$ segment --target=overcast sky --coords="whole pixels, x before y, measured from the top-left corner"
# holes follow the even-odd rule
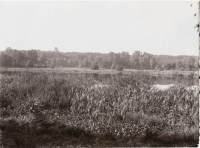
[[[33,2],[6,2],[0,1],[0,50],[4,50],[8,47],[21,50],[37,49],[44,50],[52,50],[56,47],[63,52],[96,52],[109,53],[110,51],[117,52],[127,51],[131,54],[136,50],[156,54],[179,55],[198,55],[199,51],[199,42],[197,30],[195,26],[198,22],[198,2],[186,1],[170,1],[166,2],[158,1],[149,2],[141,1],[117,1],[113,2],[109,1],[93,2],[86,1],[82,2],[63,1],[55,2],[41,2],[37,1]],[[193,16],[197,13],[196,17]]]

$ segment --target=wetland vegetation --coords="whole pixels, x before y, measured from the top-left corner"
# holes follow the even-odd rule
[[[87,147],[118,146],[122,147],[127,146],[195,146],[198,144],[199,132],[199,96],[199,92],[198,88],[194,89],[187,89],[185,84],[175,85],[166,90],[160,90],[152,87],[154,84],[152,77],[143,72],[135,72],[134,74],[126,75],[121,75],[119,79],[112,81],[109,79],[103,79],[99,81],[89,78],[63,76],[46,73],[21,72],[10,75],[2,75],[0,81],[0,103],[1,115],[0,126],[2,133],[2,145],[6,147],[26,147],[57,146],[65,147],[74,146],[89,146]],[[102,87],[90,87],[100,82]]]

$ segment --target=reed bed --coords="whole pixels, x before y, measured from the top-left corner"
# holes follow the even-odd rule
[[[42,73],[36,74],[28,72],[23,72],[11,76],[3,75],[0,80],[0,106],[1,118],[0,127],[6,133],[18,135],[18,139],[13,138],[16,145],[25,145],[27,140],[30,145],[37,142],[39,146],[46,145],[50,143],[55,145],[102,146],[195,146],[198,142],[199,132],[198,134],[199,122],[199,107],[198,90],[189,90],[184,86],[175,86],[171,87],[167,90],[162,91],[157,89],[151,89],[153,84],[149,76],[143,72],[136,72],[131,75],[122,75],[120,79],[113,82],[103,82],[107,87],[92,88],[92,81],[74,78],[54,76],[50,74]],[[59,144],[57,138],[62,139]],[[68,138],[68,144],[65,138]],[[22,135],[30,135],[25,137]]]

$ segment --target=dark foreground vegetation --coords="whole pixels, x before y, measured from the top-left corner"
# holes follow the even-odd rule
[[[199,110],[198,90],[189,90],[183,86],[174,86],[167,90],[163,91],[151,89],[152,83],[148,75],[136,72],[132,75],[123,75],[121,79],[114,82],[104,82],[98,87],[91,87],[94,82],[87,80],[81,80],[78,78],[61,77],[43,73],[35,73],[24,72],[10,76],[2,75],[0,81],[0,109],[1,114],[0,127],[2,132],[3,144],[4,147],[29,147],[52,146],[88,146],[96,147],[108,146],[112,147],[117,146],[123,147],[132,146],[197,146],[199,135]]]

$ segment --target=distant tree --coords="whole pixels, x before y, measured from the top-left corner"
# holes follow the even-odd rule
[[[82,61],[80,59],[78,67],[80,68],[84,67]]]
[[[185,70],[188,70],[189,71],[193,69],[195,64],[195,59],[193,57],[189,57],[186,61],[187,62]]]
[[[160,64],[157,64],[155,68],[157,70],[161,70],[161,68]]]
[[[69,64],[66,64],[70,67],[72,67],[72,60],[70,58],[67,63]]]
[[[78,67],[79,61],[79,59],[73,58],[71,61],[72,68],[73,67]]]
[[[198,69],[199,67],[199,63],[198,59],[195,63],[195,69]]]
[[[155,57],[153,55],[150,60],[150,65],[151,69],[155,69],[157,63]]]
[[[92,54],[90,54],[89,56],[89,60],[92,64],[94,61],[95,56]]]
[[[107,68],[107,66],[105,62],[103,62],[102,67],[103,68]]]
[[[12,61],[12,57],[11,57],[5,53],[3,52],[1,52],[0,57],[0,67],[11,67],[13,62]]]
[[[171,63],[169,62],[165,64],[165,69],[167,70],[171,70]]]
[[[139,60],[140,62],[139,58],[141,57],[134,57],[132,58],[131,59],[131,67],[134,69],[139,69],[140,65],[140,64]]]
[[[120,58],[119,65],[123,65],[125,67],[130,67],[130,56],[128,52],[121,52],[120,54]]]
[[[166,63],[164,61],[161,65],[161,69],[164,70],[166,69]]]
[[[58,47],[55,47],[54,50],[55,52],[59,52],[59,51]]]
[[[150,54],[149,54],[145,52],[144,53],[142,57],[143,57],[143,68],[146,69],[150,69]]]
[[[0,58],[0,65],[3,66],[21,67],[25,67],[29,59],[33,64],[48,65],[49,68],[50,65],[66,67],[76,67],[80,66],[79,60],[81,60],[81,67],[90,67],[94,66],[97,61],[99,67],[106,68],[111,69],[109,68],[115,69],[116,65],[120,65],[125,68],[142,69],[172,69],[183,70],[181,69],[188,70],[197,70],[199,59],[198,61],[197,56],[180,56],[158,55],[154,55],[147,53],[141,53],[140,51],[136,51],[130,56],[128,52],[124,52],[118,53],[111,52],[107,54],[99,53],[90,53],[92,52],[87,53],[69,52],[63,53],[59,51],[57,47],[55,47],[54,51],[29,50],[21,50],[11,49],[9,46],[3,53]],[[53,61],[52,63],[52,59],[54,59]]]
[[[181,61],[177,61],[176,64],[176,69],[179,70],[182,66],[183,68],[183,65]]]
[[[107,61],[105,62],[106,68],[111,69],[112,63],[111,61]]]
[[[63,58],[62,61],[62,66],[65,67],[67,66],[68,62],[66,58]]]
[[[28,60],[26,64],[27,69],[28,68],[30,68],[34,67],[34,63],[30,60]]]
[[[102,63],[103,58],[100,56],[96,56],[95,55],[94,62],[97,62],[100,66]]]
[[[120,62],[120,55],[116,53],[114,53],[113,58],[113,63],[115,64],[119,64]]]
[[[83,67],[89,67],[89,62],[87,58],[85,58],[82,62]]]
[[[15,67],[19,67],[24,66],[25,61],[25,57],[24,53],[18,50],[14,49],[11,49],[10,47],[6,49],[5,52],[6,54],[12,58],[12,66]]]
[[[114,64],[112,64],[111,69],[115,69],[116,67],[116,65]]]
[[[116,65],[115,70],[120,71],[124,70],[123,69],[123,66],[119,65]]]
[[[93,63],[92,62],[91,69],[94,70],[98,70],[99,68],[99,66],[97,62]]]
[[[4,52],[1,52],[0,55],[0,67],[4,67],[5,63],[4,65],[5,61],[5,56]]]
[[[184,71],[185,68],[184,67],[180,67],[179,70]]]
[[[37,59],[38,59],[36,50],[35,50],[31,49],[33,50],[28,50],[26,53],[26,55],[27,59],[33,62],[33,63],[37,63]]]
[[[50,64],[50,68],[55,68],[56,64],[56,62],[55,58],[52,58]]]
[[[139,59],[139,63],[141,64],[139,64],[141,69],[145,69],[146,65],[146,61],[144,56],[143,58],[142,55]]]
[[[46,65],[46,62],[47,58],[45,53],[42,53],[38,59],[39,64],[44,65]]]
[[[12,48],[11,47],[7,47],[6,50],[7,52],[7,50],[11,50]]]
[[[54,50],[53,54],[54,52],[54,57],[57,57],[55,58],[60,57],[60,55],[58,47],[56,47],[55,46]]]
[[[134,57],[139,57],[143,54],[139,51],[135,51],[133,54]]]
[[[57,67],[60,67],[61,65],[61,58],[57,57],[55,61],[57,62],[55,62]]]
[[[113,62],[114,52],[110,52],[108,55],[108,57],[109,61]]]
[[[176,62],[172,62],[171,64],[171,68],[172,70],[176,69]]]

